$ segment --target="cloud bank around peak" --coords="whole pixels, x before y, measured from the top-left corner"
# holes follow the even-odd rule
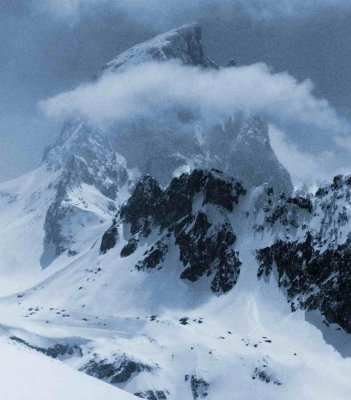
[[[328,129],[339,131],[344,130],[344,122],[326,100],[315,97],[313,93],[313,84],[308,80],[299,82],[287,73],[273,73],[267,65],[262,63],[246,66],[222,69],[218,71],[201,70],[197,68],[183,66],[176,62],[158,63],[152,62],[132,67],[122,73],[105,73],[96,81],[81,85],[71,91],[65,92],[41,102],[38,106],[48,118],[63,119],[80,116],[93,124],[106,126],[131,119],[147,117],[156,118],[168,115],[176,110],[189,110],[203,124],[219,121],[238,112],[261,115],[278,126],[286,123],[297,124],[306,124],[323,130]]]

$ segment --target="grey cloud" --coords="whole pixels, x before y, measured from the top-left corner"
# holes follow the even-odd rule
[[[147,63],[129,69],[123,73],[115,74],[111,73],[103,75],[98,81],[78,86],[76,89],[60,94],[41,103],[40,107],[49,117],[60,118],[72,117],[79,115],[98,125],[106,125],[119,121],[140,116],[152,116],[165,114],[181,105],[190,110],[202,120],[220,120],[238,111],[261,114],[273,121],[292,122],[310,125],[320,129],[325,128],[342,131],[346,127],[344,122],[326,100],[314,96],[312,83],[308,80],[299,82],[287,73],[273,73],[264,63],[234,68],[228,68],[217,71],[205,71],[192,67],[186,67],[174,62],[166,63]]]
[[[347,1],[310,0],[302,1],[246,1],[177,0],[109,0],[68,2],[63,8],[64,0],[0,0],[0,57],[2,61],[0,68],[0,119],[5,122],[0,126],[0,143],[2,150],[0,161],[0,180],[12,177],[37,165],[41,158],[43,147],[54,140],[60,128],[60,123],[48,123],[37,118],[35,106],[39,100],[74,87],[92,77],[103,65],[122,51],[163,31],[197,19],[203,26],[203,41],[210,56],[221,64],[229,57],[234,57],[240,66],[260,62],[273,66],[275,71],[287,71],[300,81],[310,78],[317,85],[313,92],[317,98],[327,98],[336,109],[350,115],[351,100],[349,62],[351,56],[350,27],[351,3]],[[290,140],[315,155],[336,144],[316,129],[299,125],[286,131]],[[295,6],[294,13],[283,7],[284,3]],[[347,152],[347,147],[338,145],[338,152]]]

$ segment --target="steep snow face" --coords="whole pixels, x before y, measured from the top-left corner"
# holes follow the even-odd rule
[[[254,206],[246,210],[242,218],[246,217],[250,222],[247,233],[264,237],[263,243],[255,249],[260,266],[257,271],[257,278],[268,277],[276,267],[278,284],[285,289],[293,312],[299,307],[308,311],[317,310],[323,314],[326,324],[337,324],[351,334],[351,306],[350,293],[351,271],[349,255],[351,247],[350,229],[351,181],[350,177],[337,176],[331,185],[320,188],[315,195],[300,195],[289,197],[281,193],[277,195],[272,187],[261,188],[261,193],[256,195]],[[134,267],[138,270],[161,269],[167,258],[169,243],[174,243],[179,253],[179,260],[185,265],[179,277],[194,282],[205,275],[212,280],[211,287],[214,292],[226,292],[234,287],[241,269],[242,260],[240,252],[230,250],[236,247],[237,227],[230,215],[246,192],[240,184],[232,180],[228,180],[216,170],[206,173],[196,170],[189,175],[184,175],[173,180],[164,193],[156,182],[149,177],[139,184],[131,197],[120,212],[120,218],[115,220],[112,245],[108,246],[104,240],[111,235],[111,229],[104,235],[101,246],[103,254],[118,243],[118,224],[130,224],[130,239],[121,252],[121,257],[127,257],[136,251],[139,241],[149,237],[155,229],[159,229],[158,237],[152,236],[152,243]],[[262,247],[267,237],[269,246]]]
[[[188,65],[198,66],[206,68],[219,68],[204,52],[202,42],[202,34],[200,25],[196,23],[193,24],[186,25],[168,32],[160,35],[148,41],[133,47],[118,56],[103,67],[103,71],[115,72],[117,70],[122,71],[132,65],[140,64],[149,61],[164,61],[174,59],[180,60],[183,64]]]
[[[46,214],[44,226],[45,233],[44,248],[41,258],[41,266],[46,267],[58,256],[66,251],[71,255],[77,254],[80,250],[78,243],[85,243],[79,232],[81,227],[89,225],[92,230],[98,230],[100,225],[113,214],[119,201],[124,200],[123,194],[128,184],[128,172],[125,159],[113,150],[107,137],[96,130],[89,127],[81,121],[74,121],[67,125],[53,147],[47,150],[43,160],[49,171],[59,171],[59,178],[55,185],[55,197]]]
[[[1,275],[0,290],[3,295],[26,288],[43,278],[40,272],[39,260],[43,250],[44,233],[43,228],[46,211],[55,198],[55,191],[53,187],[58,178],[58,172],[48,172],[44,165],[36,170],[12,181],[0,184],[0,271]]]
[[[83,121],[77,120],[67,124],[53,147],[46,149],[44,157],[44,164],[46,164],[49,170],[62,170],[64,175],[61,180],[61,184],[66,188],[72,188],[82,183],[93,185],[105,196],[114,200],[116,199],[118,188],[124,185],[128,178],[128,174],[125,160],[113,148],[108,137],[98,130],[86,124]]]

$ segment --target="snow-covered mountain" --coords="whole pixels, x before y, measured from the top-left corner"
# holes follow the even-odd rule
[[[295,399],[312,400],[349,399],[351,388],[348,375],[351,364],[350,268],[349,263],[351,178],[338,176],[332,183],[319,189],[316,194],[294,193],[289,174],[277,159],[270,145],[267,123],[259,116],[236,115],[199,132],[190,121],[186,109],[166,127],[155,120],[143,119],[102,130],[79,118],[66,123],[56,143],[45,152],[42,165],[36,170],[18,179],[0,185],[0,272],[2,277],[0,307],[3,339],[12,350],[17,346],[41,365],[43,354],[139,397],[151,400],[182,399]],[[199,25],[190,25],[172,31],[131,49],[116,58],[101,72],[123,74],[129,66],[148,61],[166,62],[174,58],[197,68],[219,68],[204,53]],[[72,378],[82,382],[82,391],[90,391],[90,380],[72,371]],[[103,398],[122,395],[112,387],[101,385]],[[63,377],[69,371],[62,366]]]
[[[194,22],[193,24],[180,27],[136,46],[119,55],[114,59],[103,67],[103,71],[111,71],[122,70],[134,65],[149,61],[165,61],[173,59],[179,60],[186,65],[200,66],[206,68],[213,68],[217,69],[218,67],[205,53],[202,43],[202,35],[201,26]]]

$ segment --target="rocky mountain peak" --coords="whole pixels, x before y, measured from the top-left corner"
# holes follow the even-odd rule
[[[236,114],[226,120],[208,123],[201,120],[194,122],[189,116],[189,109],[168,118],[167,114],[162,122],[158,118],[144,117],[137,113],[127,123],[115,125],[104,130],[91,125],[88,120],[76,118],[66,124],[54,146],[47,150],[44,156],[44,161],[49,170],[59,171],[57,180],[54,184],[53,203],[48,207],[44,227],[45,233],[43,258],[43,267],[67,250],[74,254],[78,251],[75,238],[76,220],[85,218],[87,199],[90,195],[80,193],[76,202],[77,193],[86,185],[104,200],[99,203],[99,216],[95,221],[101,221],[112,212],[110,202],[120,202],[119,197],[125,197],[141,176],[150,175],[163,187],[167,186],[174,176],[197,169],[219,170],[241,182],[247,190],[265,183],[273,187],[277,193],[284,192],[289,194],[293,191],[289,174],[280,163],[270,145],[267,123],[261,117]],[[133,65],[153,60],[160,62],[177,58],[185,65],[200,66],[204,68],[219,68],[206,56],[202,43],[201,27],[196,23],[175,29],[136,46],[123,53],[106,66],[104,70],[120,71]],[[144,190],[148,182],[154,188],[150,176],[144,183]],[[201,141],[196,133],[201,129]]]
[[[125,258],[130,256],[137,250],[138,246],[149,246],[135,266],[136,270],[150,271],[162,269],[169,254],[169,249],[175,245],[179,251],[180,263],[184,266],[179,269],[180,278],[187,281],[194,282],[203,277],[211,277],[211,288],[213,292],[224,293],[233,288],[239,276],[241,262],[237,254],[232,247],[237,239],[228,216],[239,202],[239,198],[245,196],[246,191],[240,183],[217,170],[208,171],[196,169],[189,174],[183,174],[179,177],[173,179],[165,190],[161,189],[156,180],[148,176],[139,182],[129,200],[124,204],[112,225],[105,233],[102,238],[100,250],[104,255],[117,245],[119,238],[119,226],[124,224],[129,226],[130,231],[129,240],[121,251],[121,257]],[[156,242],[152,232],[157,232],[157,238]]]
[[[191,24],[182,26],[157,36],[143,43],[137,45],[131,48],[119,55],[114,59],[103,67],[103,71],[120,71],[129,66],[138,64],[149,61],[165,61],[175,59],[179,60],[186,65],[200,66],[206,68],[219,68],[205,53],[202,42],[202,31],[201,26],[197,23]]]

